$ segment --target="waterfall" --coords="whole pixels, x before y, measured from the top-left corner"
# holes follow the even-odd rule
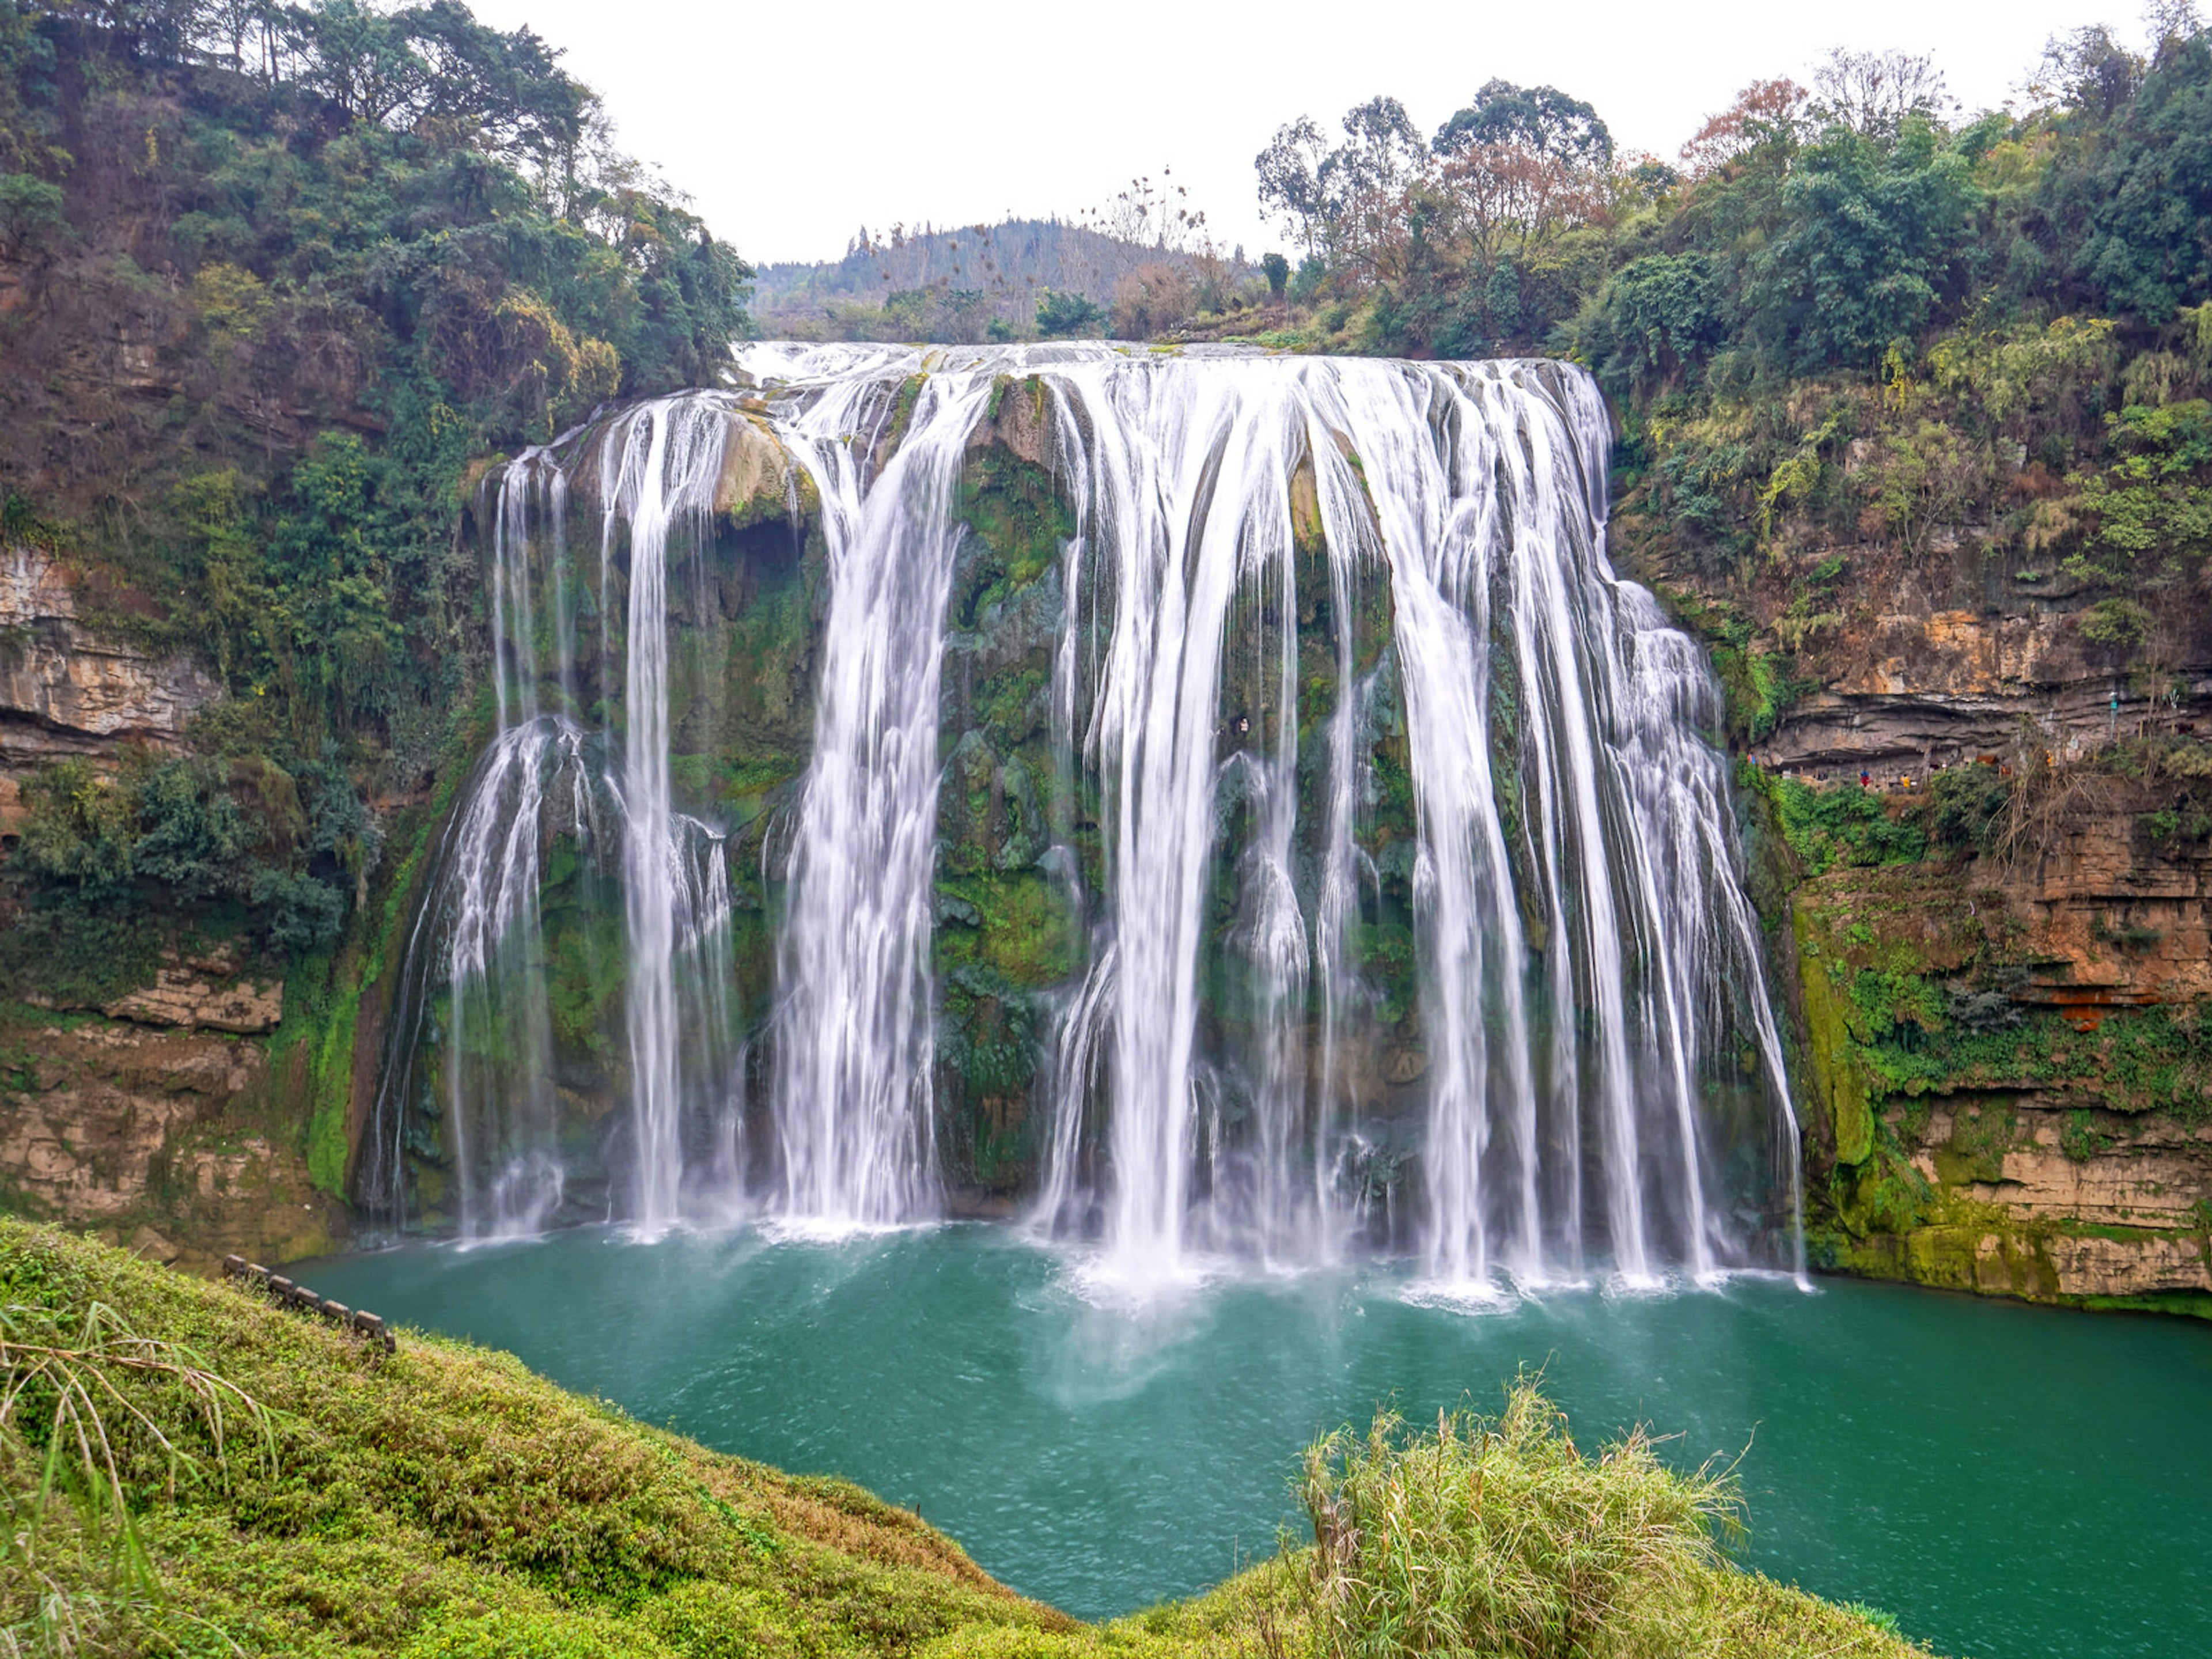
[[[1448,1287],[1582,1274],[1593,1241],[1628,1282],[1650,1280],[1660,1259],[1705,1274],[1729,1243],[1709,1201],[1696,1079],[1716,999],[1735,995],[1774,1101],[1789,1111],[1750,914],[1735,873],[1723,761],[1697,733],[1717,723],[1717,690],[1692,646],[1604,561],[1606,422],[1594,386],[1575,372],[1541,364],[1415,365],[1316,359],[1161,361],[1107,353],[1027,367],[1054,393],[1060,470],[1078,511],[1079,556],[1101,566],[1104,634],[1087,686],[1085,750],[1105,799],[1111,937],[1073,1013],[1109,1003],[1108,1261],[1132,1277],[1173,1276],[1193,1242],[1312,1254],[1358,1220],[1362,1131],[1346,1070],[1347,1038],[1364,1013],[1349,941],[1361,926],[1354,754],[1366,690],[1352,659],[1358,595],[1380,566],[1419,830],[1410,872],[1420,964],[1427,1262]],[[1239,1181],[1200,1127],[1199,980],[1206,940],[1206,890],[1213,860],[1231,861],[1242,894],[1232,937],[1249,956],[1253,1021],[1244,1065],[1252,1107]],[[1321,763],[1328,780],[1303,897],[1293,855],[1299,769],[1296,642],[1302,576],[1328,597],[1334,674]],[[1091,1031],[1077,1018],[1062,1026],[1081,1065],[1062,1067],[1047,1202],[1066,1203]],[[1280,618],[1279,657],[1256,661],[1273,689],[1224,683],[1225,636],[1237,604]],[[1310,468],[1324,548],[1319,571],[1295,558],[1292,496]],[[1216,822],[1229,794],[1246,805],[1244,845],[1218,846]],[[1310,986],[1319,981],[1318,1068],[1305,1064]]]
[[[633,1223],[649,1234],[677,1220],[683,1163],[678,1135],[680,1096],[676,975],[678,890],[684,854],[671,802],[666,564],[671,529],[687,522],[696,536],[711,510],[722,466],[729,415],[712,400],[678,397],[649,402],[625,415],[601,443],[602,580],[625,530],[629,556],[623,708],[624,900],[629,940],[627,1022],[635,1144]]]
[[[621,899],[621,1048],[629,1158],[609,1208],[650,1234],[688,1214],[727,1213],[750,1182],[792,1219],[841,1230],[927,1218],[948,1201],[936,969],[947,764],[948,605],[975,534],[966,518],[978,446],[1008,444],[1002,398],[1039,410],[1023,453],[1066,514],[1056,554],[1025,590],[1049,648],[1048,763],[1023,762],[1021,788],[1050,791],[1012,871],[1058,895],[1084,944],[1073,975],[1027,994],[1040,1047],[1024,1135],[1042,1229],[1097,1239],[1101,1272],[1137,1284],[1178,1278],[1220,1253],[1297,1266],[1405,1231],[1443,1293],[1715,1270],[1753,1258],[1774,1209],[1747,1146],[1795,1179],[1796,1127],[1736,848],[1715,680],[1697,649],[1606,556],[1606,410],[1587,375],[1541,362],[1424,364],[1077,343],[1006,348],[744,347],[739,391],[653,399],[498,473],[489,582],[500,730],[448,826],[410,955],[379,1132],[380,1182],[424,1158],[415,1046],[444,1045],[442,1149],[464,1232],[532,1225],[578,1204],[572,1123],[555,1097],[550,952],[537,899],[551,848],[574,844]],[[732,434],[747,422],[775,435],[811,551],[811,746],[761,847],[759,890],[773,922],[773,1002],[737,1008],[728,829],[677,783],[672,761],[671,568],[716,546]],[[597,587],[569,569],[568,519],[598,512]],[[579,623],[596,603],[599,656],[578,657]],[[748,1128],[748,1055],[768,1085]]]
[[[713,401],[679,396],[640,404],[593,431],[525,453],[486,479],[495,732],[441,839],[406,950],[373,1142],[359,1184],[370,1206],[399,1220],[407,1211],[407,1160],[418,1154],[440,1170],[441,1205],[464,1238],[538,1231],[571,1197],[556,1088],[552,1006],[541,898],[550,848],[564,848],[588,886],[610,877],[620,889],[624,933],[620,967],[629,1107],[626,1191],[605,1201],[648,1237],[679,1218],[684,1165],[679,1124],[688,1098],[732,1116],[735,1063],[728,986],[730,894],[720,833],[673,807],[670,753],[668,568],[672,542],[696,547],[720,478],[729,413]],[[574,605],[587,590],[571,580],[568,521],[580,471],[599,506],[599,666],[612,655],[607,618],[624,611],[622,696],[603,698],[609,722],[595,732],[580,724]],[[429,1043],[444,1051],[436,1146],[424,1144],[419,1054]],[[742,1123],[722,1125],[725,1164],[735,1156]],[[559,699],[560,713],[541,713],[543,688]]]
[[[443,953],[449,1000],[446,1066],[454,1159],[463,1176],[455,1195],[463,1236],[507,1236],[539,1231],[559,1203],[562,1189],[552,1103],[550,1020],[544,988],[538,895],[541,822],[549,809],[574,834],[585,834],[588,805],[576,728],[558,716],[535,717],[501,733],[489,750],[453,836],[445,879],[453,897]]]
[[[828,548],[830,610],[817,687],[814,744],[791,865],[787,918],[778,956],[782,995],[775,1113],[787,1212],[831,1226],[890,1224],[927,1212],[934,1203],[931,941],[937,825],[939,687],[946,596],[962,531],[953,514],[964,447],[991,391],[988,374],[941,374],[917,381],[904,355],[825,350],[797,368],[798,391],[778,400],[774,416],[780,435],[817,486]]]

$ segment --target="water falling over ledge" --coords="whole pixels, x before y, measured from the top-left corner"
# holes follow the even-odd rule
[[[1789,1261],[1796,1140],[1754,919],[1742,892],[1710,670],[1643,590],[1619,580],[1604,557],[1607,431],[1594,386],[1564,366],[1404,363],[1084,345],[918,352],[888,348],[746,347],[748,391],[683,394],[534,453],[503,473],[487,592],[503,664],[499,746],[534,722],[560,720],[622,856],[595,855],[596,897],[620,906],[623,1064],[605,1064],[595,1153],[574,1103],[545,1080],[582,1074],[557,995],[543,1019],[552,1042],[516,1041],[479,1083],[418,1064],[417,1050],[460,1052],[477,996],[528,1037],[533,1000],[567,983],[532,945],[532,868],[447,858],[416,930],[412,1036],[395,1036],[376,1139],[391,1202],[424,1170],[466,1195],[489,1192],[520,1152],[565,1182],[534,1222],[574,1210],[578,1170],[596,1156],[600,1203],[648,1231],[692,1214],[769,1208],[830,1230],[896,1224],[985,1201],[1026,1205],[1036,1225],[1096,1241],[1102,1269],[1133,1284],[1173,1279],[1220,1252],[1281,1266],[1322,1261],[1363,1243],[1419,1249],[1437,1286],[1479,1290]],[[740,650],[715,644],[755,625],[737,538],[769,533],[805,551],[780,576],[811,619],[806,624],[808,728],[801,770],[760,793],[700,781],[753,765],[674,730],[744,673]],[[557,863],[581,831],[482,772],[457,812]],[[508,964],[495,975],[454,955],[453,917],[483,912]],[[467,1196],[436,1207],[463,1231],[518,1224]],[[578,570],[567,517],[599,525],[598,568]],[[727,659],[722,681],[696,684],[690,657]],[[519,896],[486,908],[497,874]]]

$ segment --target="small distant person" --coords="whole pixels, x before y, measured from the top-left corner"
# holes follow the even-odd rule
[[[1863,769],[1859,775],[1859,787],[1863,789],[1869,788],[1871,785],[1871,778],[1869,770]]]

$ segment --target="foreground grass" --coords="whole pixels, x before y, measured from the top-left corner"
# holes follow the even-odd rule
[[[1721,1486],[1668,1474],[1640,1441],[1584,1459],[1531,1388],[1516,1392],[1498,1424],[1447,1418],[1436,1436],[1410,1436],[1386,1419],[1364,1439],[1336,1438],[1310,1453],[1304,1489],[1321,1547],[1289,1552],[1200,1598],[1091,1627],[1003,1589],[921,1520],[840,1480],[796,1478],[705,1449],[535,1377],[508,1355],[410,1334],[392,1357],[319,1323],[59,1232],[0,1221],[1,1469],[11,1525],[0,1577],[0,1652],[399,1656],[404,1659],[826,1659],[909,1653],[921,1659],[1085,1659],[1088,1656],[1549,1655],[1904,1656],[1915,1651],[1856,1615],[1729,1566],[1713,1541],[1731,1513]]]

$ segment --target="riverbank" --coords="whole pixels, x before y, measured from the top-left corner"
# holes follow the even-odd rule
[[[60,1506],[8,1564],[8,1621],[19,1628],[46,1610],[79,1620],[81,1650],[220,1652],[431,1656],[898,1655],[1051,1659],[1089,1654],[1291,1654],[1311,1650],[1303,1554],[1255,1566],[1207,1595],[1095,1626],[1007,1591],[920,1518],[841,1480],[792,1477],[642,1425],[609,1403],[563,1392],[506,1354],[404,1330],[395,1353],[237,1289],[197,1281],[59,1231],[0,1223],[0,1279],[19,1370],[38,1329],[59,1324],[79,1376],[101,1371],[118,1390],[91,1389],[116,1443],[130,1527],[102,1528],[98,1507]],[[1913,1650],[1850,1613],[1729,1565],[1698,1567],[1681,1605],[1710,1652],[1761,1659],[1826,1652],[1886,1659]],[[16,1408],[31,1443],[43,1445],[54,1395],[37,1382]],[[15,1442],[10,1472],[20,1523],[38,1467]],[[225,1409],[219,1439],[193,1402],[218,1396]],[[88,1309],[112,1316],[100,1344],[82,1338]],[[204,1371],[238,1391],[194,1395],[190,1380]],[[180,1455],[173,1464],[151,1436],[157,1425]]]

